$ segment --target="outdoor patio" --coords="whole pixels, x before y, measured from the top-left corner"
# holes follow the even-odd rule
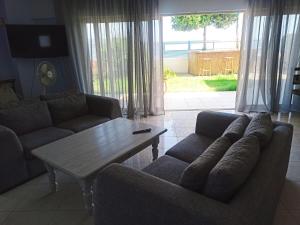
[[[236,91],[225,91],[223,92],[171,92],[165,93],[164,97],[165,103],[165,110],[197,110],[202,109],[200,110],[207,109],[234,109],[235,105]]]

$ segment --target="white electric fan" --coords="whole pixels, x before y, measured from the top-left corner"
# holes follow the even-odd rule
[[[57,73],[54,65],[51,63],[47,61],[44,61],[40,63],[37,68],[37,75],[43,88],[43,94],[46,94],[47,88],[47,87],[51,86],[55,84],[57,79]]]

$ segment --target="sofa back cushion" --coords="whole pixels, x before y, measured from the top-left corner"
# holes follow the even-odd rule
[[[40,100],[44,101],[55,100],[53,99],[58,99],[66,97],[70,95],[73,95],[80,94],[74,90],[70,90],[68,91],[60,92],[56,93],[52,93],[44,95],[40,95]]]
[[[232,122],[224,132],[222,136],[225,136],[229,138],[232,142],[233,143],[237,141],[241,138],[243,137],[245,130],[247,127],[250,121],[249,117],[246,115],[242,115],[240,116]]]
[[[190,189],[194,191],[201,192],[206,180],[209,173],[212,169],[220,160],[231,145],[231,140],[227,137],[224,136],[217,139],[194,161],[183,171],[180,181],[180,185],[186,188]]]
[[[0,124],[5,126],[11,129],[18,135],[26,134],[36,130],[52,126],[52,122],[50,114],[46,102],[33,102],[35,103],[21,105],[21,106],[13,108],[0,110]]]
[[[227,151],[224,156],[216,165],[211,171],[208,176],[203,192],[203,194],[209,197],[219,201],[228,202],[237,191],[244,183],[255,167],[259,159],[260,154],[259,139],[255,136],[251,135],[246,137],[241,138],[238,142],[234,143]]]
[[[255,115],[250,122],[245,131],[244,136],[254,135],[255,136],[259,139],[260,146],[263,147],[267,146],[270,141],[272,137],[273,129],[273,123],[270,114],[266,113],[259,113]]]
[[[19,100],[16,94],[13,89],[10,85],[11,84],[4,84],[0,85],[0,109],[4,109],[8,108],[17,107],[19,104]]]
[[[54,124],[57,124],[88,114],[88,107],[86,102],[86,98],[84,94],[76,94],[72,95],[69,95],[62,98],[56,99],[51,100],[47,101],[48,105]]]

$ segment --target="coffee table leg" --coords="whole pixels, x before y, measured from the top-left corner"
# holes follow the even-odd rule
[[[94,209],[93,200],[93,192],[92,188],[93,186],[93,182],[88,180],[80,180],[79,182],[81,189],[84,202],[85,207],[89,214],[90,215],[94,214],[93,213],[93,207]]]
[[[157,159],[158,157],[159,150],[158,149],[159,140],[159,136],[157,137],[153,140],[152,147],[153,161]]]
[[[57,187],[58,185],[56,181],[56,173],[54,168],[49,165],[50,164],[45,163],[45,166],[48,172],[49,185],[51,192],[57,192]]]

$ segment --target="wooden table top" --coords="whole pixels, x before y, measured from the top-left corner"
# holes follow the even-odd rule
[[[47,163],[51,166],[77,178],[83,179],[99,171],[111,163],[124,161],[145,148],[146,147],[152,144],[153,139],[167,131],[167,129],[158,127],[143,123],[122,118],[118,118],[70,136],[40,147],[32,151],[33,155]],[[133,135],[132,132],[136,130],[146,129],[150,127],[152,132]]]

